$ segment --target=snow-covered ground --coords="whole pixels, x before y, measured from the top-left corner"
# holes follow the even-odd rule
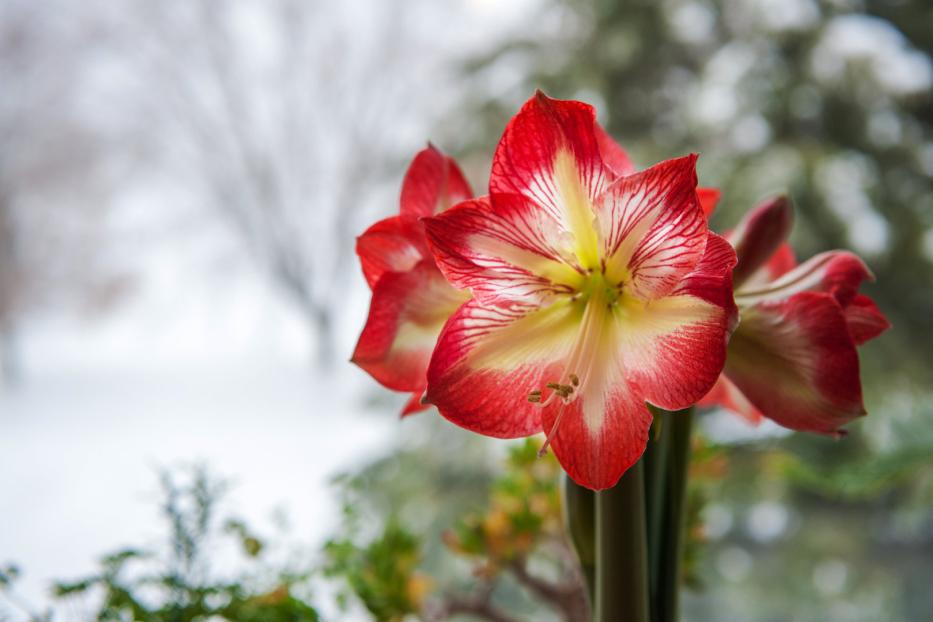
[[[163,535],[158,512],[157,472],[160,467],[202,461],[235,484],[230,498],[237,514],[261,525],[278,506],[284,508],[303,538],[319,539],[332,527],[336,509],[327,485],[329,476],[370,454],[391,439],[396,418],[368,416],[353,411],[354,400],[344,403],[321,383],[310,381],[307,367],[282,364],[177,373],[65,374],[34,377],[23,391],[0,398],[3,433],[0,437],[0,557],[19,563],[26,573],[19,590],[34,603],[46,603],[49,580],[87,574],[98,555],[124,545],[153,541]]]
[[[123,545],[156,542],[163,534],[158,511],[158,469],[167,466],[202,462],[235,485],[229,498],[238,515],[261,525],[276,508],[285,508],[301,540],[320,540],[333,526],[337,510],[328,483],[330,476],[391,444],[398,422],[393,413],[365,411],[363,401],[375,389],[346,362],[327,373],[316,372],[306,346],[311,342],[299,323],[256,277],[245,271],[232,289],[228,280],[212,286],[186,274],[175,262],[176,286],[165,291],[151,278],[149,290],[103,322],[88,324],[47,322],[33,328],[23,341],[27,372],[21,386],[0,393],[0,562],[15,561],[25,572],[17,590],[35,605],[47,606],[50,580],[90,573],[98,556]],[[346,315],[360,321],[365,310],[358,300]],[[162,303],[174,298],[173,314]]]

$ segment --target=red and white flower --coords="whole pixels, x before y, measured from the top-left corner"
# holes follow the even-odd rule
[[[747,214],[737,228],[726,236],[736,250],[738,261],[733,273],[736,300],[741,310],[741,321],[731,340],[722,377],[702,403],[721,405],[756,423],[764,416],[792,429],[835,435],[842,434],[840,426],[865,413],[862,398],[857,347],[890,327],[887,320],[870,298],[858,292],[860,284],[873,276],[860,258],[847,251],[824,252],[797,266],[791,247],[785,241],[792,225],[792,205],[785,196],[765,202]]]
[[[358,238],[356,248],[366,280],[372,290],[372,299],[368,318],[351,360],[388,388],[413,393],[402,414],[406,415],[428,407],[420,403],[426,384],[426,370],[439,333],[448,318],[470,295],[452,287],[437,268],[427,244],[421,218],[433,215],[473,196],[472,191],[455,161],[430,145],[416,155],[406,174],[401,191],[400,214],[377,222]]]
[[[438,265],[453,285],[471,290],[474,298],[463,304],[445,325],[430,363],[426,398],[448,419],[477,433],[509,439],[543,431],[567,473],[580,484],[595,489],[609,488],[643,454],[652,417],[645,402],[673,411],[692,405],[712,388],[724,364],[727,340],[737,318],[730,279],[736,255],[724,239],[708,231],[696,188],[695,155],[667,161],[636,173],[624,152],[595,124],[593,108],[580,102],[552,100],[540,93],[528,101],[506,129],[494,156],[488,197],[465,202],[424,221]]]

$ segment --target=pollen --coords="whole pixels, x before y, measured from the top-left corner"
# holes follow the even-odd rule
[[[556,394],[565,399],[567,399],[574,391],[574,387],[568,384],[563,384],[554,382],[550,382],[546,384],[546,388],[550,389]]]

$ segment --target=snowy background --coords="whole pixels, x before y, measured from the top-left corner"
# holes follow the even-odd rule
[[[0,392],[0,561],[15,561],[24,571],[16,592],[36,608],[49,607],[51,580],[88,575],[102,553],[132,543],[162,541],[158,472],[168,466],[203,463],[234,485],[228,501],[248,521],[262,526],[283,508],[301,540],[318,543],[333,529],[338,507],[328,483],[331,476],[387,449],[402,432],[395,415],[400,399],[387,395],[347,361],[365,316],[368,294],[351,252],[353,238],[369,221],[397,210],[398,183],[406,160],[432,136],[432,125],[449,111],[457,96],[452,67],[462,54],[493,45],[515,26],[528,3],[452,2],[441,11],[431,3],[189,3],[79,3],[1,0],[2,52],[0,90],[0,224],[16,232],[0,255],[0,301],[15,300],[4,318],[4,353],[9,369]],[[328,359],[319,361],[323,337],[270,266],[275,243],[245,235],[224,203],[224,190],[241,197],[252,191],[225,133],[225,122],[247,135],[246,157],[267,157],[275,187],[292,193],[281,206],[276,227],[308,227],[287,242],[314,268],[310,288],[326,289]],[[275,20],[290,11],[308,13],[297,43],[317,32],[333,36],[329,44],[300,52],[316,64],[309,72],[285,66],[276,36]],[[273,107],[285,101],[279,70],[313,113],[300,145],[271,133]],[[351,158],[340,153],[355,121],[335,118],[338,110],[363,99],[374,119]],[[331,198],[345,187],[353,188],[351,219],[336,230]],[[226,66],[196,65],[209,40],[220,46]],[[210,89],[212,72],[231,78],[236,95]],[[244,200],[240,214],[263,220],[263,206]],[[77,264],[84,275],[102,278],[72,291]],[[274,163],[283,150],[291,161]]]

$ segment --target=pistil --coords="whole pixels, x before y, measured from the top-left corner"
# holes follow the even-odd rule
[[[617,301],[617,294],[604,279],[601,273],[592,278],[586,297],[582,303],[585,307],[576,340],[568,357],[563,372],[557,381],[548,382],[545,387],[551,390],[550,395],[542,401],[542,391],[538,390],[530,392],[528,399],[543,408],[549,405],[553,399],[557,398],[561,400],[560,408],[539,454],[544,456],[559,427],[567,406],[580,396],[584,391],[597,363],[597,355],[605,326],[611,319],[612,309]]]

